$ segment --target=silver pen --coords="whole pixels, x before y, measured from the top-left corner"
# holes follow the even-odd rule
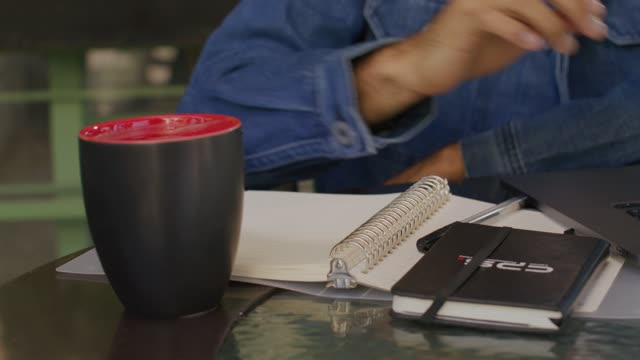
[[[475,214],[467,218],[457,222],[470,223],[481,223],[485,221],[512,213],[524,207],[528,198],[525,196],[517,196]],[[419,239],[416,244],[419,251],[425,253],[441,238],[446,234],[446,233],[456,222],[454,222],[430,233]]]

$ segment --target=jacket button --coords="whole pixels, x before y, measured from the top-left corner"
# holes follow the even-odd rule
[[[333,131],[334,136],[339,144],[345,146],[350,146],[354,144],[355,140],[355,135],[353,131],[346,122],[339,121],[334,124]]]

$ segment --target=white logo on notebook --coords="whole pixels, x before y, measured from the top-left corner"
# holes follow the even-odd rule
[[[516,271],[521,271],[539,273],[550,273],[554,271],[552,267],[546,264],[519,262],[505,260],[491,259],[485,259],[479,267],[486,268],[496,268],[501,270]],[[463,255],[459,255],[457,260],[463,262],[465,266],[471,261],[472,257]]]

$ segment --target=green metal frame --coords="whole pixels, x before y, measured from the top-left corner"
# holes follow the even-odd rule
[[[57,185],[80,187],[80,172],[78,158],[78,148],[77,133],[85,123],[85,104],[81,101],[70,99],[63,99],[50,102],[49,118],[50,124],[50,137],[53,167],[53,182]],[[49,77],[50,87],[53,92],[74,90],[80,91],[84,88],[85,80],[84,53],[63,53],[49,58]]]
[[[80,220],[84,219],[84,210],[82,196],[78,195],[75,196],[58,196],[45,200],[5,200],[0,203],[0,218],[4,221],[16,222],[19,221],[65,220]]]
[[[57,186],[80,188],[80,174],[77,133],[85,123],[85,104],[81,101],[70,99],[63,99],[51,102],[49,108],[50,138],[52,157],[53,183]],[[50,88],[54,94],[58,91],[81,91],[85,84],[85,67],[84,52],[63,52],[49,57],[49,80]],[[58,256],[64,256],[90,244],[89,237],[80,222],[66,221],[67,222],[57,221],[56,226],[58,249]],[[65,213],[75,215],[84,208],[82,202],[78,199],[56,194],[54,199],[44,207],[50,209],[56,214],[56,218]]]

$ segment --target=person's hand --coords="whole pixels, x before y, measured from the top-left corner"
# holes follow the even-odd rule
[[[512,63],[525,52],[545,49],[547,45],[560,53],[572,54],[578,50],[578,44],[575,35],[583,35],[597,41],[607,36],[607,28],[602,20],[607,10],[598,0],[479,0],[451,0],[435,19],[416,35],[397,45],[394,49],[406,68],[412,69],[402,81],[413,90],[429,95],[444,93],[459,85],[461,82],[497,71]]]
[[[577,34],[596,40],[605,39],[608,29],[602,21],[607,9],[597,0],[450,0],[447,6],[421,31],[405,40],[383,49],[361,60],[356,68],[356,76],[360,98],[361,111],[370,124],[384,121],[422,99],[450,91],[465,81],[500,70],[517,60],[524,52],[541,50],[548,46],[561,53],[572,54],[578,50]],[[454,181],[464,178],[464,165],[460,144],[454,144],[440,150],[387,182],[391,184],[414,182],[427,175],[439,175]]]
[[[355,71],[360,109],[364,119],[371,125],[386,121],[424,98],[448,92],[465,81],[495,72],[514,62],[525,52],[541,50],[548,46],[563,54],[572,54],[579,48],[575,35],[582,35],[595,40],[605,39],[608,27],[602,22],[606,8],[597,0],[449,0],[449,4],[420,32],[404,40],[359,59],[356,63]]]
[[[460,181],[464,178],[465,172],[463,156],[460,144],[451,144],[437,151],[430,156],[426,158],[384,183],[387,185],[413,183],[419,180],[423,177],[431,175],[435,175],[446,178],[451,181],[456,182]]]

